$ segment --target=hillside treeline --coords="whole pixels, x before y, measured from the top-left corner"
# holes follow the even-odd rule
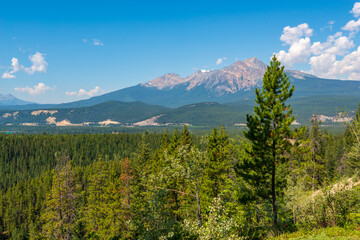
[[[261,239],[281,234],[325,228],[339,228],[356,235],[356,228],[360,223],[360,194],[358,172],[360,168],[360,123],[358,117],[349,125],[344,134],[334,135],[321,130],[315,117],[311,127],[297,130],[291,150],[283,153],[289,160],[278,166],[278,175],[286,180],[286,188],[278,199],[279,216],[277,230],[271,226],[273,219],[269,198],[253,195],[257,192],[249,186],[243,176],[240,168],[251,156],[251,143],[244,139],[229,139],[224,126],[199,140],[190,134],[186,127],[179,133],[176,129],[171,135],[166,132],[162,135],[153,134],[51,135],[0,135],[1,155],[0,223],[1,239]]]

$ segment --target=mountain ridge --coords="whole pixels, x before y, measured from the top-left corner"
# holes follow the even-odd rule
[[[203,102],[213,102],[226,103],[255,98],[254,88],[262,86],[262,79],[267,67],[265,63],[254,57],[241,61],[237,61],[232,64],[221,69],[212,70],[197,71],[187,77],[182,77],[178,74],[174,73],[168,73],[147,82],[130,87],[125,88],[87,99],[68,103],[56,104],[52,104],[12,106],[0,106],[0,109],[20,109],[51,108],[55,107],[60,108],[64,108],[85,107],[109,101],[132,102],[140,101],[149,104],[170,107],[179,107],[188,104]],[[360,97],[360,81],[350,81],[322,79],[310,74],[295,70],[285,70],[296,89],[293,96],[300,97],[315,95],[342,95],[347,94]]]
[[[11,94],[0,94],[0,105],[19,105],[34,104],[31,102],[25,101],[17,98],[15,97]]]

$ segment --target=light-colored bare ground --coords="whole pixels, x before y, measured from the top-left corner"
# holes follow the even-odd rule
[[[147,119],[143,121],[138,122],[133,124],[135,126],[157,126],[161,125],[156,121],[161,117],[165,115],[163,114],[161,115],[155,116],[149,119]]]
[[[46,120],[47,124],[55,124],[57,126],[83,126],[83,124],[75,124],[71,123],[68,119],[67,121],[66,119],[59,122],[57,122],[55,117],[48,117]]]
[[[26,126],[38,126],[38,123],[22,123],[19,125]]]
[[[59,112],[57,111],[59,110],[35,110],[37,111],[33,111],[32,110],[31,115],[36,116],[40,115],[41,114],[46,114],[44,115],[48,114],[52,115]]]
[[[111,124],[115,124],[116,125],[120,124],[120,123],[116,121],[111,121],[113,120],[109,119],[101,122],[98,123],[101,125],[107,126]]]
[[[17,112],[11,113],[6,113],[2,115],[3,118],[14,117],[15,120],[16,118],[19,113],[17,110]]]

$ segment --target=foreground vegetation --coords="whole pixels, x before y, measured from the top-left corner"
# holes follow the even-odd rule
[[[277,230],[271,227],[272,218],[271,203],[268,199],[249,201],[243,193],[248,193],[248,187],[236,170],[251,146],[246,139],[229,139],[224,128],[202,139],[192,138],[186,128],[180,134],[176,131],[171,136],[154,134],[58,135],[1,135],[2,156],[0,201],[1,239],[125,239],[212,239],[257,239],[280,235],[279,240],[307,236],[327,236],[331,237],[346,236],[349,240],[359,236],[360,212],[360,187],[357,175],[358,164],[356,135],[351,131],[353,127],[359,134],[358,121],[354,121],[344,134],[335,136],[322,131],[315,125],[298,135],[298,144],[292,147],[289,162],[278,170],[287,181],[287,188],[278,201],[279,217]]]

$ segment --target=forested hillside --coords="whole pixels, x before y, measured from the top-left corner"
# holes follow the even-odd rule
[[[258,239],[276,235],[270,226],[272,220],[269,202],[264,199],[250,201],[249,189],[237,171],[252,146],[244,139],[229,139],[224,128],[215,130],[200,143],[184,128],[180,134],[176,130],[172,135],[132,134],[80,135],[1,135],[2,155],[0,205],[1,239],[161,239],[193,239],[211,237],[221,239]],[[357,136],[360,132],[358,119],[347,130],[344,135],[333,135],[320,131],[316,122],[305,131],[299,132],[296,145],[292,147],[287,165],[278,171],[287,181],[288,187],[279,201],[279,231],[300,233],[324,227],[340,227],[342,233],[359,235],[354,228],[360,224],[359,217],[360,193],[357,172],[359,168]],[[347,179],[344,185],[337,183],[343,179]],[[338,234],[338,229],[329,233]]]
[[[334,135],[320,128],[321,124],[319,116],[314,115],[311,119],[311,126],[294,128],[292,124],[295,120],[293,109],[287,100],[291,98],[295,89],[275,56],[264,75],[262,88],[255,91],[256,96],[253,114],[246,115],[247,127],[237,138],[230,138],[224,126],[213,129],[211,134],[200,137],[191,134],[185,124],[180,133],[177,128],[170,134],[166,131],[161,134],[104,134],[82,135],[28,135],[0,134],[1,151],[0,182],[0,239],[272,239],[360,239],[360,105],[343,133]]]

